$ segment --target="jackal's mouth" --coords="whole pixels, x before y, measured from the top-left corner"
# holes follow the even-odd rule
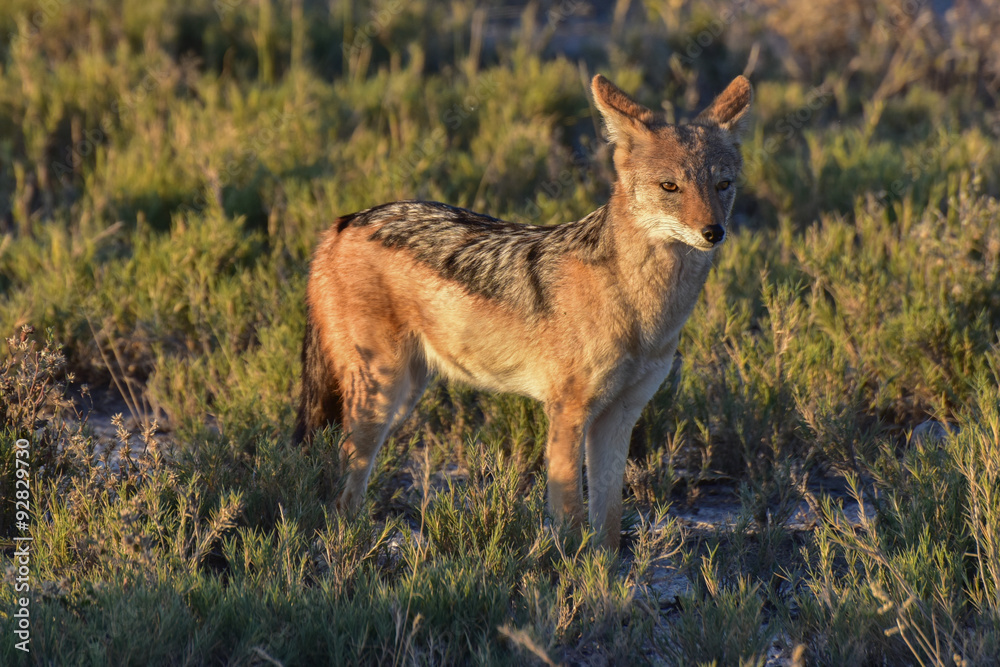
[[[677,237],[676,240],[692,248],[706,252],[714,249],[724,244],[729,235],[724,232],[717,240],[710,240],[703,237],[705,236],[692,233]]]
[[[705,225],[699,229],[683,223],[672,215],[651,215],[637,219],[639,224],[649,235],[653,239],[682,244],[698,250],[708,251],[721,245],[727,239],[727,231],[722,225],[718,224]]]
[[[698,232],[692,232],[685,234],[686,237],[685,242],[694,247],[701,250],[706,251],[716,248],[724,243],[728,236],[726,229],[717,223],[712,225],[707,225]]]

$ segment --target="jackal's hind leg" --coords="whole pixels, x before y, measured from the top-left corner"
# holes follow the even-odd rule
[[[427,372],[422,363],[396,363],[380,367],[376,364],[360,360],[343,384],[345,388],[344,426],[347,437],[342,445],[341,456],[346,476],[345,488],[337,502],[338,510],[350,513],[356,511],[362,503],[370,475],[377,453],[391,432],[409,415],[422,393],[427,381]]]
[[[401,400],[398,408],[392,420],[389,432],[390,435],[397,430],[413,411],[425,391],[429,381],[430,373],[423,359],[415,355],[411,360],[405,380],[405,384],[401,389]]]

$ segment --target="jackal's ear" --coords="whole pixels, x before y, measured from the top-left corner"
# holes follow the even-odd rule
[[[599,73],[592,79],[592,91],[595,103],[603,117],[608,131],[610,143],[629,149],[633,140],[642,133],[648,132],[648,125],[656,121],[654,112],[637,102]]]
[[[750,110],[753,94],[751,85],[748,79],[742,75],[736,77],[718,97],[711,104],[694,119],[693,123],[705,125],[715,125],[731,133],[738,141],[745,132],[749,124]]]

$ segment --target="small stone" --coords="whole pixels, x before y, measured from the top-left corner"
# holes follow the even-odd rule
[[[913,428],[911,435],[911,441],[920,442],[927,444],[943,442],[951,435],[957,433],[957,427],[951,426],[935,420],[928,420]]]

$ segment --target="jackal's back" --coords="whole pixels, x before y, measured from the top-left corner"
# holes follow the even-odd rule
[[[580,221],[547,227],[504,221],[472,211],[435,202],[403,201],[375,207],[345,218],[342,227],[372,228],[372,232],[368,239],[390,249],[406,251],[418,262],[429,267],[445,279],[460,284],[471,293],[503,302],[524,312],[543,314],[550,309],[553,288],[559,266],[569,255],[585,262],[597,262],[610,258],[614,250],[606,219],[606,207],[601,208]]]

